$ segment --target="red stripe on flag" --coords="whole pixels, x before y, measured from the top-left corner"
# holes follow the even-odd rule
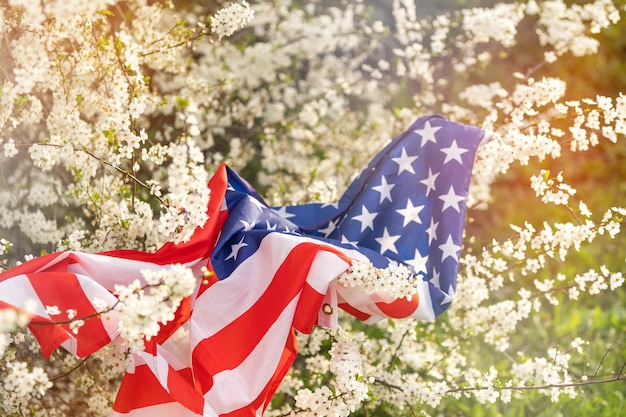
[[[292,249],[273,277],[268,277],[271,281],[268,287],[251,308],[214,335],[199,342],[193,350],[192,360],[196,381],[203,392],[207,392],[212,386],[212,376],[221,371],[236,368],[252,351],[288,304],[294,299],[302,289],[307,276],[308,270],[320,245],[309,243],[302,243]]]
[[[128,413],[135,409],[160,404],[172,402],[174,401],[168,392],[162,386],[150,368],[146,364],[135,366],[134,373],[128,372],[124,375],[115,401],[112,409],[120,413]]]
[[[291,330],[282,353],[279,363],[275,372],[269,382],[253,402],[247,406],[231,412],[220,414],[220,417],[253,417],[257,416],[257,410],[263,408],[263,413],[269,405],[269,401],[275,393],[284,377],[289,370],[297,354],[297,346],[294,332]]]
[[[202,416],[204,405],[204,398],[194,389],[192,370],[189,368],[184,368],[179,370],[175,370],[170,366],[168,370],[168,377],[167,384],[170,391],[171,397],[190,410]]]
[[[285,375],[286,375],[295,359],[297,354],[297,341],[293,329],[289,334],[284,350],[275,373],[263,393],[262,392],[258,399],[255,403],[257,410],[264,403],[263,412],[269,406],[269,402],[280,385]],[[263,402],[258,402],[261,398]]]
[[[339,303],[338,306],[340,308],[358,319],[362,321],[366,321],[371,317],[373,317],[369,314],[361,311],[357,309],[351,305],[347,303]]]
[[[78,279],[75,274],[60,272],[46,272],[27,275],[32,286],[37,294],[43,306],[57,306],[62,313],[51,318],[52,322],[68,321],[67,309],[72,309],[76,310],[75,320],[91,316],[84,320],[84,325],[79,328],[77,334],[73,334],[69,324],[49,325],[45,324],[39,325],[31,323],[30,328],[40,344],[43,356],[48,357],[59,346],[60,334],[59,329],[63,329],[66,333],[64,341],[71,337],[77,340],[76,355],[80,357],[85,357],[104,346],[110,342],[110,336],[103,325],[99,316],[93,316],[97,312],[90,301],[86,296]]]
[[[160,328],[156,336],[150,340],[157,344],[162,344],[184,324],[188,320],[191,315],[191,297],[185,297],[181,302],[174,315],[174,319],[164,324],[162,323],[159,324]]]
[[[389,303],[379,302],[375,303],[378,308],[387,316],[393,318],[405,318],[411,316],[419,306],[419,298],[417,293],[412,296],[410,301],[406,298],[399,298]]]
[[[324,299],[325,295],[318,292],[307,283],[305,283],[300,296],[294,317],[293,327],[303,333],[310,334],[317,321],[318,312]]]
[[[65,329],[52,325],[40,325],[30,324],[29,329],[39,344],[42,355],[47,360],[53,352],[63,343],[71,337]]]
[[[323,301],[328,290],[328,286],[336,273],[339,274],[337,267],[347,268],[353,260],[335,249],[327,246],[320,246],[316,254],[315,264],[309,271],[309,275],[302,291],[294,317],[294,328],[303,333],[309,334],[318,320],[318,315]],[[317,289],[312,286],[316,285]]]

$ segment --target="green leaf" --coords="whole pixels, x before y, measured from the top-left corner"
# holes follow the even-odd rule
[[[182,97],[180,97],[180,96],[176,98],[176,106],[179,110],[183,110],[187,108],[188,107],[190,103],[188,98]]]
[[[111,129],[104,129],[106,130],[102,130],[102,133],[105,137],[106,138],[109,145],[114,145],[115,143],[115,131]]]

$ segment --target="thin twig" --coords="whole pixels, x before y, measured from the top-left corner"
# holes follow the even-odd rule
[[[575,382],[555,384],[550,384],[531,386],[523,386],[509,385],[500,387],[484,386],[453,388],[445,391],[445,394],[480,391],[484,390],[493,389],[517,391],[522,391],[543,390],[555,388],[560,388],[581,387],[591,385],[617,382],[622,381],[626,381],[626,377],[623,372],[626,367],[626,362],[625,362],[615,377],[604,379],[594,379]],[[374,383],[399,391],[403,391],[402,387],[392,384],[380,379],[376,379]]]
[[[50,378],[50,381],[53,382],[57,380],[65,377],[69,375],[75,371],[86,362],[89,358],[89,356],[87,356],[71,369],[68,371],[60,375]]]
[[[599,363],[594,374],[594,378],[597,377],[598,374],[602,366],[604,361],[611,349],[610,345],[609,347],[604,354]]]
[[[405,405],[407,406],[413,417],[417,417],[417,415],[413,407],[409,402],[410,401],[405,401]]]
[[[621,370],[615,377],[606,379],[591,379],[591,380],[557,384],[549,384],[533,386],[515,386],[513,385],[500,387],[499,390],[531,391],[529,390],[541,390],[555,388],[565,388],[586,386],[590,385],[616,382],[621,381],[626,381],[626,377],[622,377]],[[483,386],[481,387],[477,387],[457,388],[446,391],[446,393],[468,392],[485,390],[495,388],[490,386]],[[622,370],[624,367],[625,363],[622,367]]]
[[[391,370],[393,363],[397,357],[399,350],[400,349],[402,345],[404,340],[408,334],[410,330],[411,329],[407,329],[402,336],[389,362],[388,366],[387,371]]]
[[[89,150],[85,149],[76,148],[72,147],[71,149],[76,152],[83,152],[99,161],[100,162],[114,169],[134,181],[142,187],[151,192],[151,187],[146,184],[134,175],[129,171],[125,170],[102,158],[98,156]],[[169,207],[169,203],[164,200],[158,196],[151,193],[151,195],[161,203],[165,207]],[[37,145],[45,146],[49,146],[58,148],[62,148],[63,145],[47,143],[37,143]],[[17,144],[16,146],[29,146],[33,143]]]
[[[59,321],[43,321],[33,320],[28,324],[39,325],[56,325],[69,324],[73,322],[86,320],[106,314],[114,310],[121,301],[117,300],[112,306],[105,310],[87,315],[82,317],[76,317],[72,319],[65,320]]]
[[[619,372],[617,378],[619,379],[623,379],[620,377],[622,377],[624,370],[626,367],[626,360],[622,365]]]
[[[374,384],[378,384],[383,386],[389,388],[401,391],[403,391],[401,387],[397,385],[392,384],[380,379],[376,378],[375,377]]]
[[[83,149],[73,149],[76,151],[81,151],[86,153],[94,158],[98,160],[102,163],[113,168],[119,172],[125,175],[150,192],[151,188],[150,187],[128,171],[123,169],[100,157],[99,157],[90,151]],[[169,207],[168,203],[158,196],[152,194],[154,198],[156,198],[164,207]]]
[[[200,39],[209,34],[203,30],[196,35],[172,45],[167,45],[163,47],[150,51],[140,54],[141,58],[154,54],[163,52],[183,46],[190,42]]]

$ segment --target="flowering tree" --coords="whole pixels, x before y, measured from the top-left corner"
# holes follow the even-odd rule
[[[206,180],[223,161],[241,171],[274,206],[309,201],[331,202],[387,140],[421,114],[440,113],[456,121],[480,125],[491,137],[478,151],[468,204],[470,208],[456,299],[446,314],[435,322],[385,321],[370,327],[342,316],[339,330],[317,329],[310,335],[299,335],[300,355],[267,411],[267,415],[408,415],[448,413],[467,414],[479,408],[486,414],[543,407],[544,396],[564,409],[591,390],[605,389],[609,413],[622,407],[626,360],[624,340],[624,240],[619,230],[625,218],[623,167],[612,183],[569,181],[586,164],[604,157],[602,164],[617,171],[621,165],[605,155],[625,155],[626,96],[617,90],[576,97],[566,90],[582,80],[554,70],[599,53],[602,31],[622,31],[623,5],[605,0],[570,5],[561,0],[513,2],[456,10],[424,10],[428,5],[409,0],[373,1],[272,0],[224,5],[202,2],[3,0],[0,4],[1,57],[0,134],[0,253],[5,270],[40,253],[69,250],[95,252],[123,247],[153,251],[166,241],[183,242],[206,220]],[[112,345],[81,361],[61,350],[44,362],[25,327],[30,320],[27,312],[0,308],[1,415],[49,415],[108,415],[127,356]],[[133,285],[117,291],[127,340],[142,344],[194,289],[195,277],[178,265],[168,273],[148,276],[151,292]],[[78,332],[84,320],[49,305],[49,315],[65,314]]]

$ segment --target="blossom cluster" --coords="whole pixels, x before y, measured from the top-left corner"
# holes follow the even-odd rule
[[[17,408],[26,407],[33,398],[41,398],[52,385],[48,378],[48,374],[42,368],[38,367],[29,368],[28,364],[24,362],[12,361],[7,364],[8,372],[3,378],[2,385],[4,407],[10,408]]]
[[[225,36],[230,36],[237,30],[246,26],[253,19],[254,13],[249,4],[244,0],[243,0],[241,4],[235,3],[232,4],[228,7],[220,9],[211,19],[211,28],[213,32],[215,32],[220,40]]]
[[[13,246],[12,243],[7,240],[3,238],[1,239],[0,240],[0,255],[5,255],[3,254],[7,253],[10,247]]]
[[[150,83],[150,73],[175,70],[184,59],[183,49],[174,46],[205,35],[200,16],[187,23],[164,5],[141,1],[122,4],[108,0],[93,2],[47,2],[45,7],[39,4],[11,2],[15,9],[3,9],[3,33],[7,36],[8,55],[2,59],[12,63],[12,76],[3,81],[0,123],[4,126],[2,141],[6,163],[18,172],[6,180],[9,185],[23,191],[13,193],[4,190],[2,226],[8,228],[17,225],[33,243],[68,247],[60,241],[74,232],[72,247],[87,250],[102,250],[141,243],[153,248],[165,239],[185,241],[196,226],[204,223],[203,213],[208,199],[206,170],[197,168],[201,164],[182,120],[171,124],[174,130],[164,138],[148,137],[146,115],[159,113],[165,118],[172,114],[173,103],[181,105],[176,92],[168,94],[168,80]],[[142,169],[157,166],[169,169],[153,179],[163,190],[160,201],[166,214],[160,218],[142,190]],[[81,207],[86,216],[58,217],[53,208],[61,202],[68,207]],[[71,182],[62,184],[57,177],[40,173],[64,168],[71,176]],[[131,20],[119,20],[117,14],[133,16]],[[32,182],[39,184],[30,191],[26,185]]]
[[[546,170],[542,170],[539,175],[531,177],[531,187],[544,204],[548,202],[559,205],[567,205],[570,196],[573,196],[576,192],[576,190],[563,182],[563,177],[562,172],[558,174],[555,179],[549,177],[550,173]]]
[[[298,414],[311,417],[346,417],[358,407],[360,403],[368,397],[369,383],[373,382],[373,378],[367,378],[364,374],[363,358],[359,350],[359,346],[350,334],[340,330],[333,333],[334,342],[330,352],[330,361],[328,369],[334,376],[332,391],[327,384],[317,388],[313,391],[306,389],[299,390],[295,399],[296,407],[307,412]]]
[[[380,293],[385,294],[394,298],[406,298],[410,300],[417,292],[419,280],[406,265],[391,261],[388,267],[384,268],[377,268],[368,262],[353,260],[349,268],[337,278],[337,282],[343,286],[352,288],[358,287],[368,294]]]
[[[143,270],[142,274],[144,278],[143,282],[137,279],[127,286],[115,285],[115,293],[121,304],[121,316],[119,326],[120,334],[131,350],[138,351],[143,350],[144,344],[144,339],[148,341],[153,337],[157,335],[161,324],[165,324],[175,318],[175,313],[184,298],[189,297],[196,288],[197,280],[191,270],[179,264],[173,264],[169,268],[157,270]]]
[[[25,326],[29,323],[30,319],[29,315],[23,312],[7,308],[2,308],[0,311],[0,358],[3,357],[7,348],[12,342],[13,337],[12,333],[16,331],[17,329]]]

